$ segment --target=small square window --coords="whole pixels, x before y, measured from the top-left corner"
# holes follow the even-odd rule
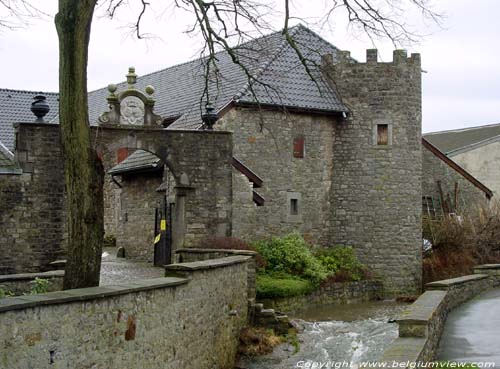
[[[388,145],[389,143],[389,129],[388,124],[378,124],[377,127],[377,145]]]
[[[290,199],[290,215],[298,215],[298,199]]]

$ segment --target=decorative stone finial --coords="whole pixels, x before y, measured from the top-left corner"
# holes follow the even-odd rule
[[[113,94],[114,96],[114,94],[117,90],[117,85],[115,84],[109,84],[108,86],[108,90],[112,96]]]
[[[145,87],[145,92],[149,95],[153,95],[155,91],[154,87],[150,85],[149,85]]]
[[[44,119],[43,119],[46,114],[50,111],[50,107],[46,101],[46,97],[42,95],[38,95],[34,97],[34,101],[31,105],[31,110],[37,118],[35,121],[37,123],[45,123]]]
[[[126,75],[128,86],[129,84],[129,89],[133,89],[135,84],[137,80],[137,75],[135,72],[135,68],[133,67],[129,67],[128,74]]]

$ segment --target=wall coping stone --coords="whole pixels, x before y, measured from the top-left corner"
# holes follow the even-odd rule
[[[0,275],[0,283],[7,282],[19,281],[28,280],[34,280],[35,278],[39,278],[48,279],[53,278],[64,277],[64,270],[56,270],[54,271],[31,273],[12,274],[4,275]]]
[[[389,347],[383,354],[381,358],[376,361],[381,362],[394,362],[394,361],[403,363],[410,362],[417,362],[424,347],[426,343],[427,339],[418,337],[398,337]]]
[[[241,255],[254,255],[259,254],[255,251],[247,250],[224,249],[219,249],[199,248],[183,248],[175,250],[175,253],[181,253],[185,252],[190,253],[223,253]]]
[[[472,275],[468,275],[460,277],[449,279],[427,283],[426,285],[426,289],[441,288],[445,287],[446,288],[456,285],[460,285],[475,280],[479,280],[484,279],[489,277],[488,275],[484,274],[476,274]]]
[[[165,266],[166,271],[195,271],[213,269],[238,264],[244,263],[251,259],[251,256],[237,255],[236,256],[232,256],[221,258],[192,262],[171,264]]]
[[[420,296],[415,302],[402,312],[400,316],[396,321],[399,324],[413,324],[426,325],[432,318],[432,317],[444,300],[447,294],[447,291],[434,290],[436,291],[427,291]]]
[[[11,297],[0,299],[0,313],[13,310],[18,310],[40,306],[72,302],[78,302],[126,294],[134,292],[144,291],[154,289],[168,287],[175,287],[181,285],[186,284],[190,281],[185,278],[166,277],[164,278],[159,278],[136,280],[122,284],[99,287],[83,288],[26,296]]]
[[[489,269],[500,269],[500,264],[482,264],[484,265],[479,265],[473,268],[476,270]]]

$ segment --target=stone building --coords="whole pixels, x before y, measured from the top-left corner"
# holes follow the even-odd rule
[[[192,183],[176,173],[174,181],[167,159],[143,150],[141,145],[129,146],[126,135],[115,141],[109,135],[103,160],[109,175],[105,184],[105,221],[107,233],[116,235],[119,244],[124,245],[131,256],[152,259],[154,207],[165,196],[175,203],[174,223],[183,217],[185,231],[174,237],[176,247],[194,245],[197,239],[215,235],[253,239],[299,231],[308,240],[322,246],[353,245],[361,260],[383,277],[387,294],[412,293],[419,290],[421,281],[421,231],[422,187],[427,191],[426,178],[422,176],[422,154],[425,162],[433,162],[435,175],[458,170],[439,154],[426,161],[421,139],[421,78],[420,55],[397,50],[389,63],[378,63],[376,50],[368,50],[366,63],[358,62],[303,26],[297,26],[290,30],[314,79],[306,71],[296,53],[278,32],[258,39],[235,50],[257,81],[250,85],[244,72],[224,53],[217,55],[220,78],[209,76],[210,100],[219,116],[214,133],[232,132],[232,149],[227,148],[223,155],[232,155],[228,174],[231,178],[229,196],[224,185],[207,186],[198,181],[196,189],[191,188]],[[180,148],[184,144],[186,158],[177,157],[180,165],[187,160],[209,162],[206,158],[197,158],[191,151],[228,163],[217,156],[218,146],[204,141],[204,151],[197,148],[202,144],[187,132],[205,132],[201,118],[200,100],[205,84],[200,61],[196,60],[139,77],[133,87],[143,91],[150,85],[156,88],[154,109],[165,131],[175,136]],[[89,93],[90,124],[96,125],[102,113],[108,110],[106,98],[115,91],[126,91],[130,86],[122,83],[109,89],[102,89]],[[196,217],[179,202],[185,193],[195,193]],[[474,178],[460,176],[477,196],[483,197],[488,190],[474,183]],[[216,178],[199,176],[199,181],[215,184]],[[197,170],[210,172],[209,164],[199,164]],[[230,204],[230,208],[219,204],[221,199]],[[57,123],[57,115],[48,120]]]
[[[423,172],[422,181],[422,190],[423,214],[431,218],[441,216],[446,212],[458,215],[465,215],[469,212],[473,212],[478,207],[486,205],[493,196],[493,191],[486,186],[457,163],[424,138],[422,138],[423,151],[422,168]]]
[[[498,165],[500,158],[500,124],[492,124],[483,126],[429,133],[425,135],[425,138],[436,147],[440,149],[446,156],[452,159],[479,180],[491,189],[495,195],[500,194],[500,169]]]

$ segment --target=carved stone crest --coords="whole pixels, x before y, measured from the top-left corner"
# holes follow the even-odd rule
[[[102,113],[98,120],[98,125],[109,126],[140,126],[146,128],[157,128],[161,127],[162,118],[158,115],[154,114],[153,110],[155,101],[152,97],[155,89],[151,86],[147,86],[144,93],[136,89],[135,85],[137,78],[134,67],[130,67],[127,76],[128,89],[116,94],[117,86],[113,84],[108,85],[108,90],[110,93],[107,98],[110,111]]]

